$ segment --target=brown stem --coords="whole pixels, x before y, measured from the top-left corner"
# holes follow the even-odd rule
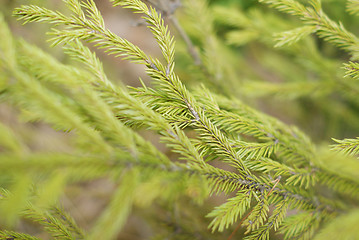
[[[171,15],[169,18],[173,25],[181,36],[185,42],[187,46],[187,49],[192,58],[193,58],[195,65],[202,65],[202,62],[198,52],[191,40],[187,34],[179,23],[177,19],[174,15]]]

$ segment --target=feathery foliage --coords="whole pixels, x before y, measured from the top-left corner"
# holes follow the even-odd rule
[[[183,1],[184,10],[181,25],[174,14],[175,3],[133,0],[110,0],[113,6],[120,6],[139,14],[156,41],[162,57],[151,56],[133,43],[111,31],[93,0],[63,0],[69,12],[33,5],[24,5],[15,9],[13,15],[24,23],[46,23],[52,26],[49,32],[51,46],[61,46],[65,54],[78,63],[65,64],[40,49],[13,35],[2,17],[0,21],[0,98],[20,110],[22,118],[29,122],[43,122],[66,134],[71,147],[66,151],[36,151],[9,126],[0,123],[1,140],[0,168],[4,173],[4,186],[0,193],[0,213],[4,218],[3,223],[10,229],[25,218],[38,223],[55,239],[115,239],[124,228],[133,211],[146,212],[153,220],[157,208],[176,215],[170,225],[175,226],[178,239],[203,238],[209,234],[207,227],[202,227],[196,234],[189,236],[188,227],[181,218],[189,208],[188,199],[207,217],[195,219],[195,214],[187,213],[192,223],[197,221],[211,229],[213,238],[223,239],[227,229],[232,232],[229,239],[240,229],[244,230],[245,239],[269,239],[273,233],[283,234],[285,239],[308,239],[329,236],[335,232],[330,226],[342,220],[352,226],[359,216],[349,212],[357,207],[359,189],[357,153],[358,139],[334,140],[336,144],[321,148],[302,131],[245,104],[250,88],[268,95],[277,94],[284,98],[297,99],[308,95],[326,113],[339,114],[340,109],[331,110],[330,102],[350,113],[350,118],[342,120],[352,124],[358,117],[355,110],[359,103],[356,97],[357,91],[359,40],[355,35],[324,13],[320,0],[314,0],[305,5],[295,0],[262,0],[258,1],[301,20],[302,26],[292,19],[283,24],[283,16],[262,8],[253,11],[214,5],[204,0]],[[60,207],[69,187],[83,182],[106,178],[114,185],[110,200],[92,226],[84,230],[77,225],[75,220]],[[147,85],[141,80],[142,87],[127,87],[110,79],[93,49],[101,50],[109,55],[142,65],[151,83]],[[282,77],[294,80],[279,84],[256,81],[261,70],[250,73],[246,66],[250,61],[234,55],[236,49],[250,45],[255,40],[264,49],[269,48],[278,66],[270,65],[271,60],[262,59]],[[347,52],[351,57],[344,66],[346,74],[341,72],[342,59],[329,60],[315,44],[315,35],[323,41]],[[181,42],[177,46],[166,20],[172,23],[187,46],[187,64],[184,68],[180,60],[184,55]],[[11,230],[0,230],[0,239],[38,239],[30,235]],[[228,194],[223,203],[210,210],[203,201],[211,195]],[[156,135],[172,155],[160,151],[157,144],[146,139],[142,131]],[[291,66],[283,56],[276,55],[271,51],[282,51],[297,58],[299,66]],[[357,14],[357,1],[348,1],[347,9],[351,13]],[[334,93],[341,97],[338,103],[334,97],[324,103],[320,100]],[[217,30],[217,24],[225,25],[225,40]],[[316,75],[317,81],[303,81],[310,74]],[[353,230],[348,228],[348,236],[354,236]],[[291,72],[301,69],[297,75]],[[201,79],[203,84],[194,84]],[[169,9],[160,8],[167,4]]]

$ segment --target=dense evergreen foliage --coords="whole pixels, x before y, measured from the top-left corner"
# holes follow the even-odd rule
[[[27,139],[0,122],[0,167],[1,171],[0,208],[1,222],[0,239],[39,239],[43,236],[19,231],[19,223],[30,220],[39,223],[52,239],[116,239],[134,210],[152,232],[144,238],[161,239],[315,239],[358,239],[359,162],[358,158],[359,140],[354,134],[359,128],[359,63],[359,39],[339,21],[333,19],[340,18],[352,28],[354,19],[359,12],[359,1],[322,1],[277,0],[208,2],[204,0],[183,0],[177,17],[178,1],[110,0],[112,5],[130,9],[141,16],[144,25],[151,31],[162,54],[161,58],[150,56],[139,47],[107,28],[103,17],[93,0],[63,0],[67,10],[53,10],[35,5],[19,6],[12,13],[22,23],[40,22],[50,24],[49,36],[52,46],[60,46],[71,61],[64,63],[12,33],[2,15],[0,21],[0,91],[1,101],[17,108],[21,118],[28,122],[43,122],[66,134],[70,147],[63,151],[48,151],[33,149]],[[115,185],[111,200],[93,225],[83,230],[62,206],[65,192],[70,185],[106,178]],[[99,49],[122,60],[142,64],[150,81],[148,85],[140,78],[141,87],[127,87],[117,81],[110,80],[94,51]],[[251,106],[263,104],[268,107],[278,103],[273,112],[297,124],[312,136]],[[212,196],[226,194],[226,200],[210,210],[206,201]],[[145,131],[157,136],[169,152],[160,151],[158,143],[146,137]],[[160,212],[172,213],[170,219],[162,220]],[[168,28],[179,34],[175,39]],[[330,10],[336,3],[338,12]],[[317,118],[321,125],[315,130]]]

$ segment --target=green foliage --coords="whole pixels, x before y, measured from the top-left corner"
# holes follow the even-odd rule
[[[342,153],[354,156],[358,154],[359,150],[358,151],[359,139],[357,138],[355,139],[344,139],[342,140],[332,139],[338,144],[332,145],[332,149],[335,151],[342,152]]]
[[[357,129],[358,86],[358,38],[323,12],[321,1],[311,1],[306,5],[294,0],[259,1],[292,16],[287,23],[283,21],[284,16],[274,13],[264,7],[256,9],[227,8],[209,4],[206,0],[184,1],[183,22],[189,37],[171,10],[161,9],[164,3],[149,1],[112,0],[112,5],[130,9],[141,15],[162,53],[161,59],[148,55],[139,47],[113,32],[106,26],[102,15],[93,0],[63,0],[70,13],[55,11],[35,5],[25,5],[14,10],[14,16],[24,23],[38,22],[50,24],[49,39],[52,46],[62,46],[64,53],[79,64],[64,64],[40,49],[12,35],[4,19],[0,18],[0,88],[1,100],[18,108],[22,118],[29,122],[43,122],[66,134],[72,147],[66,151],[34,150],[21,134],[5,124],[0,123],[0,168],[7,179],[0,179],[3,189],[0,193],[0,213],[7,228],[12,229],[24,218],[37,222],[55,239],[115,239],[122,230],[133,211],[147,212],[153,220],[156,213],[146,209],[159,208],[167,213],[175,212],[174,220],[169,224],[178,229],[176,239],[189,239],[188,228],[179,215],[186,213],[189,199],[196,204],[196,208],[210,219],[209,227],[213,238],[223,239],[227,229],[231,231],[236,227],[245,230],[245,239],[269,239],[273,232],[283,234],[285,239],[306,239],[333,236],[340,231],[330,227],[342,221],[352,227],[358,214],[347,214],[357,207],[359,189],[357,153],[358,139],[334,140],[337,144],[319,148],[317,143],[300,130],[249,106],[251,88],[258,94],[275,95],[285,99],[300,99],[306,97],[326,114],[345,116],[339,123],[348,122],[350,129]],[[59,207],[68,187],[74,184],[101,178],[111,181],[115,186],[109,203],[90,229],[83,231],[72,217]],[[143,66],[151,84],[138,87],[128,87],[110,80],[92,47],[107,53]],[[294,80],[280,83],[258,81],[261,69],[251,72],[247,67],[251,60],[234,54],[254,42],[263,49],[263,63],[282,78]],[[328,59],[315,41],[319,41],[314,34],[323,41],[346,51],[351,57],[344,66],[346,74],[341,72],[342,54],[336,59]],[[181,62],[181,42],[178,47],[165,22],[166,16],[185,41],[191,59]],[[213,195],[222,193],[229,195],[225,202],[210,211],[204,201]],[[4,230],[0,234],[1,239],[38,239],[27,234]],[[157,136],[172,155],[163,153],[154,142],[149,141],[141,131],[148,131]],[[351,13],[357,14],[357,1],[348,1],[347,9]],[[190,213],[191,222],[207,224],[207,220]],[[217,25],[225,26],[225,39],[220,38]],[[203,226],[195,236],[208,236],[207,228]],[[347,236],[356,236],[354,230],[348,227]],[[293,64],[288,61],[290,55],[300,64]],[[300,27],[296,18],[303,23]],[[316,76],[306,81],[312,75]]]
[[[347,5],[347,9],[349,13],[354,14],[358,14],[359,10],[359,2],[356,0],[348,0]]]
[[[212,212],[208,214],[208,217],[214,217],[214,218],[210,225],[213,231],[217,230],[222,232],[226,228],[227,228],[232,224],[237,221],[238,217],[242,217],[243,214],[247,211],[250,206],[252,195],[250,191],[244,191],[238,191],[236,197],[228,199],[226,203],[220,206],[215,208]]]
[[[134,191],[136,188],[139,173],[135,170],[124,173],[123,180],[122,178],[123,183],[114,194],[109,207],[106,210],[101,217],[97,222],[88,239],[98,239],[102,238],[107,239],[113,239],[119,231],[123,226],[130,212],[133,201]]]
[[[356,224],[358,221],[358,210],[356,209],[351,212],[337,218],[330,223],[325,226],[320,234],[316,235],[314,239],[339,239],[337,238],[346,239],[355,239],[359,236],[357,231],[353,231],[355,228]]]
[[[318,213],[308,212],[303,212],[291,216],[286,219],[280,229],[280,232],[284,234],[284,238],[286,239],[299,238],[308,239],[312,238],[313,235],[319,226],[317,219],[321,217],[316,214]]]
[[[37,240],[40,238],[33,237],[29,235],[15,232],[11,231],[6,231],[6,230],[4,231],[0,231],[0,235],[1,239],[15,239],[32,240]]]

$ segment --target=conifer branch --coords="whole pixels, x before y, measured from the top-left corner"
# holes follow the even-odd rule
[[[29,209],[24,212],[25,217],[30,219],[39,223],[51,234],[54,239],[67,239],[71,240],[76,239],[71,230],[66,227],[60,220],[47,213],[42,213],[33,209]]]
[[[257,240],[264,239],[269,239],[269,230],[272,228],[277,229],[283,220],[286,214],[286,212],[288,208],[289,203],[284,199],[285,200],[277,204],[275,210],[274,210],[272,215],[268,218],[268,222],[264,225],[258,229],[253,232],[254,233],[249,236],[245,237],[246,240],[253,239],[259,239]]]
[[[74,219],[66,212],[62,209],[58,207],[54,207],[51,211],[54,215],[58,217],[67,227],[70,231],[74,233],[78,238],[83,239],[85,238],[85,235],[83,229],[82,229],[78,226],[77,225]]]
[[[45,22],[53,25],[50,35],[53,45],[63,44],[67,54],[84,65],[85,69],[64,65],[24,42],[12,39],[7,28],[0,28],[0,35],[6,39],[0,45],[0,67],[7,70],[5,74],[16,79],[16,83],[6,88],[11,90],[11,98],[20,108],[29,111],[30,119],[43,120],[64,131],[71,130],[76,133],[76,153],[66,154],[32,153],[28,155],[18,154],[29,150],[14,139],[4,126],[0,130],[8,135],[9,141],[0,141],[10,152],[0,156],[1,162],[0,168],[22,180],[14,186],[15,193],[27,200],[29,196],[29,183],[40,168],[46,183],[37,183],[38,195],[33,202],[40,204],[46,202],[41,192],[58,192],[66,183],[106,176],[113,177],[118,185],[109,204],[90,233],[88,239],[114,238],[124,225],[135,203],[147,206],[158,198],[170,199],[187,193],[183,188],[176,188],[180,182],[192,183],[192,177],[203,182],[200,195],[236,192],[236,196],[231,198],[207,215],[212,218],[210,225],[213,231],[223,231],[248,212],[247,216],[240,222],[246,226],[248,235],[245,239],[268,239],[270,230],[282,232],[287,239],[312,237],[321,223],[330,220],[353,205],[351,201],[358,198],[358,188],[357,173],[351,169],[342,169],[337,173],[330,169],[341,158],[336,156],[323,160],[327,156],[316,150],[311,140],[302,132],[243,104],[237,100],[213,94],[203,87],[193,91],[186,87],[175,70],[175,41],[159,12],[154,8],[139,0],[111,0],[113,5],[131,9],[140,14],[155,38],[165,61],[150,56],[129,41],[116,35],[105,26],[104,20],[93,0],[64,0],[71,12],[70,16],[33,5],[17,8],[13,14],[25,22]],[[273,7],[298,17],[304,22],[304,26],[278,35],[277,46],[294,44],[308,35],[315,32],[322,38],[349,52],[355,60],[358,54],[358,39],[340,24],[333,21],[322,11],[320,1],[311,1],[310,7],[293,0],[261,0]],[[153,82],[153,87],[129,88],[112,83],[103,70],[102,63],[90,49],[84,46],[82,42],[90,43],[108,53],[145,66],[146,72]],[[201,55],[205,73],[218,87],[227,69],[217,56],[221,54],[220,42],[215,35],[214,21],[206,1],[198,0],[193,2],[203,18],[196,25],[204,28],[196,36],[203,48]],[[85,234],[68,215],[57,209],[42,211],[30,205],[23,215],[40,222],[54,238],[70,239],[85,238]],[[140,128],[144,128],[156,132],[179,161],[172,161],[135,131]],[[335,140],[338,144],[332,146],[333,150],[356,156],[356,139]],[[353,61],[346,65],[348,75],[357,78],[358,67]],[[214,158],[234,167],[228,171],[212,165]],[[244,23],[235,23],[230,18],[226,21],[232,25],[243,27],[250,21],[246,16],[238,16]],[[340,165],[357,166],[347,155]],[[259,36],[257,32],[252,33],[243,31],[239,33],[252,39]],[[294,209],[299,212],[295,217],[287,216],[288,209]],[[18,201],[14,204],[20,210],[23,206],[23,202]],[[322,185],[329,187],[326,191],[316,191]],[[352,85],[343,83],[342,92]],[[5,198],[6,192],[1,191],[0,198]],[[270,205],[275,205],[274,212],[269,211]],[[335,194],[349,195],[342,199]],[[356,102],[354,93],[350,99]],[[333,195],[332,199],[325,199],[329,195]],[[50,191],[51,185],[57,188]],[[20,177],[26,171],[26,177]]]
[[[13,239],[13,240],[17,239],[22,240],[40,240],[40,238],[34,237],[30,235],[22,233],[14,232],[15,231],[0,230],[0,239],[3,240],[8,240]]]
[[[289,31],[283,32],[280,33],[275,36],[277,41],[277,43],[273,46],[276,47],[280,47],[284,45],[288,45],[288,46],[297,42],[303,38],[315,32],[316,31],[316,27],[312,26],[303,26],[305,27],[300,27]]]
[[[283,224],[280,228],[279,230],[283,235],[284,233],[284,239],[301,239],[299,238],[309,239],[313,236],[316,230],[319,226],[321,219],[320,213],[316,212],[304,211],[304,212],[293,215],[285,219]]]
[[[333,145],[332,146],[332,150],[344,153],[345,154],[352,156],[357,156],[359,152],[359,138],[355,138],[357,139],[343,139],[345,140],[332,139],[337,143]]]
[[[348,0],[347,3],[347,11],[351,14],[353,14],[358,15],[359,13],[359,1],[357,0]]]
[[[267,196],[261,196],[261,200],[258,202],[249,215],[244,221],[243,225],[247,225],[247,227],[246,234],[255,230],[262,226],[267,218],[269,209],[269,205],[268,203]]]
[[[353,57],[353,59],[357,59],[359,50],[359,42],[358,38],[347,30],[345,28],[341,23],[337,23],[332,20],[322,11],[320,1],[314,0],[310,2],[311,7],[306,7],[297,1],[293,0],[282,0],[278,1],[268,0],[259,0],[259,1],[267,4],[279,10],[299,17],[307,26],[315,27],[317,32],[318,36],[331,43],[349,52]]]
[[[171,62],[167,61],[168,65],[166,69],[160,62],[155,60],[152,65],[149,66],[148,73],[153,79],[158,81],[158,83],[166,92],[182,102],[183,105],[187,107],[188,111],[192,116],[200,128],[201,134],[212,138],[217,143],[212,147],[215,147],[219,154],[225,154],[231,159],[228,161],[237,166],[240,171],[243,171],[246,177],[250,177],[251,175],[248,170],[234,152],[225,138],[212,124],[198,108],[195,100],[187,90],[176,75],[174,74]],[[130,3],[125,1],[123,4],[136,10],[140,10],[150,18],[150,19],[160,17],[146,12],[145,5],[137,2],[132,2]],[[164,34],[167,32],[163,21],[156,21],[153,26],[153,30],[155,38],[160,31]],[[172,49],[171,45],[168,46],[164,45],[160,48],[165,56],[172,54]],[[171,41],[169,38],[166,42]],[[117,3],[115,0],[115,6]]]
[[[217,230],[221,232],[226,228],[227,228],[236,221],[238,217],[240,218],[242,214],[244,214],[250,206],[252,195],[251,191],[246,190],[242,191],[238,191],[236,196],[232,198],[228,199],[226,203],[215,208],[212,212],[207,215],[207,217],[215,217],[212,221],[209,226],[213,231]]]
[[[345,63],[344,66],[345,71],[346,69],[346,73],[345,77],[349,76],[353,78],[354,79],[358,79],[359,77],[358,70],[359,72],[359,64],[356,62],[348,62],[350,63]]]

